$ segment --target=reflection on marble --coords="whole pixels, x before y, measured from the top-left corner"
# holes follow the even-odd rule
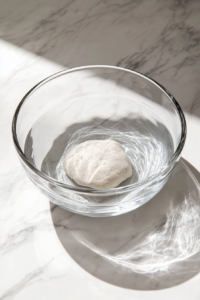
[[[199,276],[193,278],[199,271],[199,265],[198,256],[193,256],[177,264],[173,263],[174,267],[169,269],[163,268],[160,273],[155,270],[149,274],[136,273],[130,267],[121,266],[115,261],[109,260],[117,253],[124,254],[134,246],[134,237],[131,229],[140,230],[139,226],[142,225],[146,236],[151,235],[154,231],[149,231],[148,220],[143,224],[142,219],[134,217],[131,213],[117,217],[101,219],[88,218],[69,213],[57,207],[52,206],[52,213],[54,224],[52,222],[48,199],[40,193],[23,173],[22,169],[16,166],[11,180],[9,172],[0,182],[8,189],[6,194],[2,188],[0,218],[1,222],[0,255],[0,276],[1,280],[0,289],[0,299],[6,300],[17,299],[40,299],[42,293],[44,299],[54,300],[58,298],[62,300],[66,299],[66,293],[76,299],[93,299],[105,299],[118,300],[123,297],[128,300],[135,299],[147,300],[151,299],[173,299],[174,295],[182,294],[184,299],[188,299],[192,286],[194,296],[199,294],[198,282]],[[161,217],[165,215],[170,203],[169,198],[151,200],[147,207],[152,203],[155,210],[151,210],[151,217],[159,211]],[[104,256],[106,248],[111,255],[106,258],[102,257],[102,253],[94,253],[88,246],[89,242],[99,250],[104,245]],[[184,236],[191,232],[195,237],[195,226],[199,226],[191,216],[191,225],[192,231],[183,232],[182,240],[184,244]],[[180,186],[183,182],[189,186],[192,182],[187,173],[185,177],[180,175]],[[172,286],[185,281],[184,285],[178,285],[172,289],[157,291],[167,286]],[[181,193],[179,188],[169,193],[177,196]],[[142,290],[146,289],[155,290],[150,293],[135,290],[140,288]],[[98,220],[97,226],[91,227],[91,220]],[[178,202],[173,204],[178,208],[182,200],[175,197]],[[139,217],[144,213],[148,216],[148,212],[141,208],[144,211],[139,211]],[[187,215],[177,218],[181,223]],[[153,225],[160,224],[155,217],[155,222],[149,223]],[[122,289],[123,284],[134,289]],[[144,237],[139,235],[138,243],[142,241]],[[112,238],[108,235],[115,228]],[[162,259],[161,253],[157,252],[155,254]],[[124,261],[132,263],[130,257]],[[140,260],[134,262],[140,267]],[[186,208],[193,212],[191,205]],[[138,227],[132,228],[135,221]],[[68,225],[72,227],[71,233],[68,229]],[[122,274],[128,280],[123,281]],[[165,189],[165,196],[170,191]],[[128,226],[129,230],[125,230],[124,226]],[[85,245],[79,241],[84,239]],[[54,225],[58,226],[55,233]],[[173,245],[173,241],[169,240],[170,245]],[[113,222],[114,226],[107,227]],[[177,251],[178,244],[174,243]],[[197,216],[199,209],[193,216]],[[193,189],[194,194],[199,192]],[[194,173],[194,168],[189,167]],[[77,221],[82,219],[81,224]],[[191,252],[191,247],[187,250]],[[148,254],[145,259],[149,259]],[[111,285],[103,281],[112,283]],[[103,226],[104,231],[100,230]]]
[[[200,192],[199,185],[190,173],[182,159],[177,165],[170,179],[161,192],[148,203],[134,211],[117,217],[107,218],[91,218],[73,214],[56,206],[51,204],[52,217],[57,234],[66,250],[77,263],[90,273],[99,278],[107,282],[127,288],[144,290],[155,289],[160,289],[173,286],[181,283],[190,278],[199,272],[200,265],[198,252],[200,248]]]

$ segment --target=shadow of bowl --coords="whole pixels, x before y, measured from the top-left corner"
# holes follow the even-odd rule
[[[155,290],[167,288],[180,284],[188,280],[194,276],[199,272],[200,264],[200,255],[199,251],[200,245],[200,193],[199,184],[193,173],[198,177],[199,173],[186,161],[181,159],[177,165],[171,177],[160,193],[147,203],[139,208],[126,214],[114,217],[102,218],[92,218],[75,214],[67,211],[51,203],[51,211],[53,223],[57,234],[63,246],[68,253],[81,267],[94,276],[108,283],[122,287],[137,290]]]

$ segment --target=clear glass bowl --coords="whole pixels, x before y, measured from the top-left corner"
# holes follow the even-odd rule
[[[153,80],[137,72],[113,66],[87,66],[62,71],[53,75],[42,81],[30,90],[24,97],[17,108],[14,116],[12,128],[14,143],[25,171],[31,180],[49,196],[50,200],[65,209],[81,214],[91,216],[107,216],[118,215],[135,209],[147,202],[160,191],[169,178],[180,156],[186,137],[186,122],[180,106],[171,94],[159,84]],[[89,139],[113,139],[119,142],[132,162],[133,176],[125,181],[118,187],[106,190],[97,190],[80,186],[64,174],[62,166],[63,157],[71,148]]]

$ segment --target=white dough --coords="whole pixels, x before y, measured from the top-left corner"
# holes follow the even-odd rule
[[[128,178],[132,175],[132,168],[131,163],[129,159],[126,155],[121,145],[117,142],[113,140],[91,140],[82,143],[72,149],[66,156],[63,162],[63,166],[65,171],[68,176],[74,180],[77,184],[88,187],[96,189],[108,189],[116,187],[122,182]]]

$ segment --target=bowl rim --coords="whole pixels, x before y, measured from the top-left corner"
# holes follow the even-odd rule
[[[65,189],[70,190],[79,194],[94,195],[100,196],[105,195],[111,195],[125,193],[133,190],[139,187],[143,187],[149,184],[157,178],[163,175],[167,168],[178,160],[184,146],[186,138],[187,130],[186,122],[184,114],[179,104],[169,91],[165,88],[159,83],[153,79],[139,72],[116,66],[106,65],[87,65],[89,66],[84,66],[62,70],[51,75],[47,77],[38,83],[29,90],[22,99],[18,105],[14,114],[12,122],[12,135],[15,147],[23,163],[29,168],[37,175],[55,186],[58,186]],[[68,185],[53,178],[47,175],[33,166],[26,157],[19,144],[17,136],[17,123],[20,110],[25,103],[32,94],[39,88],[43,85],[52,80],[63,75],[73,72],[89,69],[94,69],[96,68],[100,68],[115,69],[121,71],[127,72],[141,77],[154,84],[166,94],[176,110],[180,119],[181,127],[181,134],[179,143],[176,150],[171,158],[167,164],[165,164],[160,172],[155,174],[140,182],[138,182],[122,187],[118,187],[110,189],[104,189],[100,190],[83,187],[77,187]]]

